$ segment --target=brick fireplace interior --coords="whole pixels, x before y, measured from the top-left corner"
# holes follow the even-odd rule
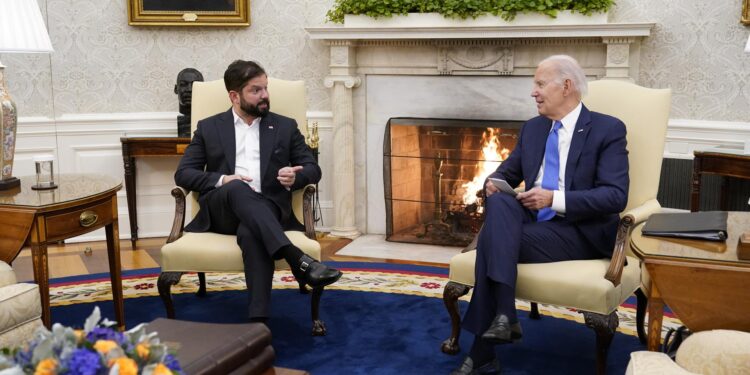
[[[453,246],[465,246],[471,241],[483,223],[483,212],[481,191],[484,180],[509,154],[515,146],[522,121],[490,120],[466,120],[411,118],[390,118],[385,129],[383,156],[384,184],[386,211],[386,240],[390,241]]]

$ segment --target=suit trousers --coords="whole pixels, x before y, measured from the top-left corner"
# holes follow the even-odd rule
[[[270,317],[270,303],[275,254],[281,248],[291,244],[284,232],[280,219],[281,215],[277,205],[240,180],[234,180],[208,193],[204,204],[209,211],[211,223],[210,231],[218,233],[236,235],[238,244],[242,251],[245,275],[249,299],[249,318]]]
[[[471,300],[462,324],[463,328],[477,335],[485,332],[498,311],[494,283],[502,283],[514,292],[509,301],[514,301],[518,263],[543,263],[569,260],[601,258],[601,254],[591,245],[574,224],[562,217],[558,216],[549,221],[536,222],[536,212],[523,207],[519,201],[509,194],[499,192],[489,196],[485,203],[485,222],[478,239],[475,269],[475,284]],[[500,310],[507,311],[506,315],[512,315],[516,312],[514,303],[508,303],[513,306],[502,306]]]

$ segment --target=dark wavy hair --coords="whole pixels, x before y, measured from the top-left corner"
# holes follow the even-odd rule
[[[236,60],[229,65],[224,74],[224,81],[227,91],[233,91],[240,92],[247,83],[250,80],[262,75],[266,75],[265,70],[257,63],[253,61]]]

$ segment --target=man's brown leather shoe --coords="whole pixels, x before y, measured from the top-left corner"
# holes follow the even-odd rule
[[[303,255],[300,259],[300,263],[299,270],[303,272],[302,281],[310,286],[315,287],[327,286],[335,282],[342,276],[342,272],[336,269],[328,267],[324,264],[319,262],[307,255]]]
[[[520,323],[515,323],[511,325],[507,316],[503,314],[498,314],[493,320],[490,326],[481,337],[484,341],[494,344],[500,344],[518,341],[522,338],[522,332]]]
[[[479,375],[500,374],[500,366],[499,362],[496,358],[491,361],[476,368],[474,368],[473,361],[471,357],[467,356],[461,365],[456,369],[451,372],[450,375]]]

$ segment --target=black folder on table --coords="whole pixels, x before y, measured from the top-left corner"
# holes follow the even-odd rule
[[[679,213],[660,213],[651,215],[642,230],[643,235],[672,237],[690,239],[718,241],[725,241],[727,238],[727,211],[705,211],[703,212]]]

